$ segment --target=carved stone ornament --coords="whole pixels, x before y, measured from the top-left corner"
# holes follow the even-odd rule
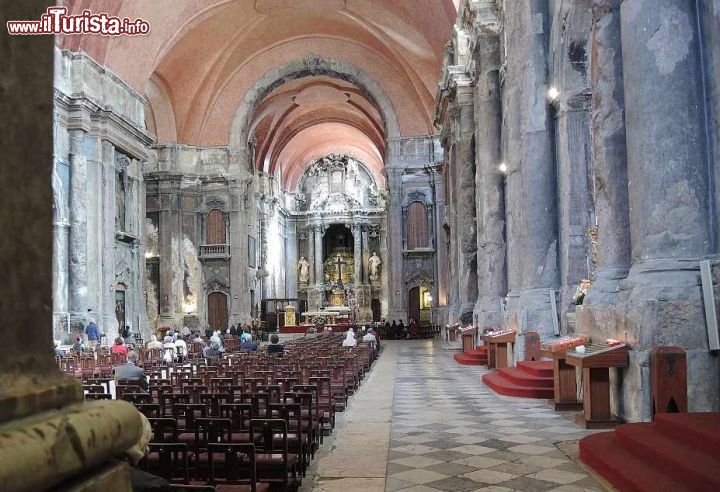
[[[427,198],[426,194],[421,191],[417,190],[408,193],[407,198],[408,203],[410,203],[418,201],[424,203],[425,203]]]
[[[216,279],[210,282],[206,285],[205,289],[207,293],[216,292],[221,292],[229,295],[229,287],[220,281]]]

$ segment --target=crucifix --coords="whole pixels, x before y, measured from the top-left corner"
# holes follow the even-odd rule
[[[338,269],[338,286],[341,290],[343,288],[342,275],[342,265],[346,263],[346,261],[342,259],[343,258],[339,255],[338,254],[336,262]]]

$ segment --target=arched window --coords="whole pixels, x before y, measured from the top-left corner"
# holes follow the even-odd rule
[[[415,201],[409,205],[407,215],[407,249],[412,250],[420,248],[427,248],[429,245],[428,222],[427,209],[423,203]]]
[[[217,209],[213,209],[208,213],[207,222],[206,244],[211,245],[215,245],[226,244],[226,227],[223,212]]]

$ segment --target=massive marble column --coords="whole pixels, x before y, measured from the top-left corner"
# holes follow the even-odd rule
[[[363,283],[362,278],[363,263],[362,260],[362,225],[358,223],[354,223],[352,226],[352,231],[354,243],[354,282],[356,287]]]
[[[553,324],[550,295],[558,287],[558,248],[556,174],[552,140],[552,122],[547,98],[547,52],[548,0],[528,0],[520,2],[505,2],[506,69],[503,103],[504,124],[503,141],[505,160],[508,170],[506,181],[506,198],[508,265],[508,307],[506,311],[506,323],[521,330],[539,331],[543,338],[553,333]],[[522,337],[518,344],[517,357],[522,358]]]
[[[710,214],[710,189],[704,79],[696,3],[683,0],[625,0],[621,7],[621,25],[626,117],[628,177],[632,250],[632,265],[628,279],[622,282],[621,289],[629,292],[629,298],[617,315],[621,318],[611,327],[627,337],[634,349],[630,367],[623,378],[620,414],[630,419],[648,418],[651,410],[648,374],[648,349],[655,344],[678,344],[686,349],[688,356],[688,399],[691,411],[718,410],[718,361],[708,350],[700,283],[698,260],[715,256],[717,252],[712,232],[712,222],[718,219]]]
[[[70,169],[70,191],[69,202],[70,220],[69,243],[70,248],[69,287],[69,305],[71,322],[80,322],[86,325],[86,315],[88,307],[87,297],[88,292],[87,251],[87,160],[84,153],[84,142],[85,132],[81,130],[71,130],[70,134],[69,153]]]
[[[621,0],[598,0],[593,3],[593,24],[591,38],[591,75],[592,97],[591,122],[592,150],[592,164],[595,213],[598,231],[596,272],[593,285],[587,297],[588,304],[610,302],[618,291],[618,281],[626,277],[630,264],[630,236],[627,171],[627,153],[624,112],[625,102],[623,82],[623,68],[620,23],[620,10]]]
[[[324,258],[323,249],[323,235],[326,228],[322,225],[315,225],[313,229],[314,237],[314,275],[316,284],[323,284],[324,282],[323,262]]]
[[[481,328],[501,326],[501,302],[507,292],[505,227],[504,178],[499,169],[502,158],[502,116],[500,78],[499,74],[500,62],[500,40],[496,31],[489,30],[481,33],[476,45],[477,69],[475,88],[475,112],[476,174],[475,178],[476,192],[475,198],[477,218],[477,264],[478,298],[474,311],[476,323]]]
[[[403,284],[402,210],[402,182],[403,168],[391,166],[386,168],[387,182],[389,190],[387,221],[387,253],[380,252],[382,262],[381,271],[383,284],[387,283],[387,294],[388,300],[387,319],[407,319],[407,311],[405,307],[405,301],[406,297]]]
[[[248,279],[248,237],[249,225],[253,223],[253,217],[250,209],[254,209],[255,200],[251,176],[239,176],[228,182],[229,206],[228,210],[229,222],[228,240],[230,251],[230,288],[231,292],[229,324],[249,323],[251,319],[251,310],[252,310]]]
[[[475,150],[473,141],[474,131],[474,108],[472,87],[468,85],[458,85],[456,97],[457,106],[455,115],[457,128],[454,137],[450,166],[455,175],[456,192],[455,199],[455,217],[456,229],[455,234],[458,239],[458,261],[456,273],[458,281],[458,295],[459,309],[458,314],[462,320],[471,321],[473,309],[477,300],[478,289],[477,278],[477,232],[475,198]]]
[[[139,413],[127,402],[103,402],[83,403],[82,388],[76,380],[60,375],[52,356],[52,232],[52,169],[53,163],[52,126],[53,36],[17,36],[0,43],[0,57],[3,61],[3,96],[0,100],[0,113],[13,116],[0,121],[0,142],[5,158],[0,179],[4,206],[0,210],[2,230],[0,265],[3,269],[2,300],[4,346],[0,366],[0,478],[3,490],[48,490],[64,481],[81,490],[91,490],[86,481],[103,474],[112,478],[95,484],[109,490],[131,490],[126,463],[107,463],[137,442],[142,428]],[[0,9],[8,20],[38,19],[48,6],[45,1],[30,0],[19,2],[1,0]],[[74,291],[75,301],[83,303],[82,293]]]
[[[433,305],[434,309],[433,318],[433,324],[446,325],[449,320],[448,295],[449,273],[448,264],[448,252],[445,229],[441,225],[445,223],[445,191],[442,176],[442,167],[434,169],[432,173],[434,200],[435,207],[433,209],[435,215],[434,222],[436,226],[433,231],[435,235],[435,246],[436,250],[435,257],[436,280],[433,295]]]

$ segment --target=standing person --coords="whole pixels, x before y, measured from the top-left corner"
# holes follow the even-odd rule
[[[146,345],[148,350],[155,349],[161,349],[163,344],[159,341],[157,340],[157,336],[155,335],[151,335],[151,339]]]
[[[389,330],[389,338],[393,340],[397,339],[398,327],[396,320],[393,320]]]
[[[229,330],[229,334],[234,337],[238,335],[238,331],[235,325],[231,325],[230,329]]]
[[[391,327],[390,322],[384,319],[382,320],[383,326],[383,330],[382,335],[388,339],[390,339],[390,335]]]
[[[399,322],[397,329],[398,333],[398,339],[405,339],[406,337],[406,328],[402,319]]]
[[[411,318],[410,321],[409,328],[409,332],[410,338],[414,339],[418,338],[419,334],[419,326],[416,320],[415,320]]]
[[[88,340],[88,345],[91,350],[95,350],[97,345],[100,340],[100,336],[98,327],[91,318],[85,330]]]

